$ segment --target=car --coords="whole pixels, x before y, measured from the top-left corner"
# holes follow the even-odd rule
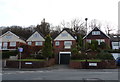
[[[116,60],[117,67],[118,66],[120,66],[120,58],[119,56]]]

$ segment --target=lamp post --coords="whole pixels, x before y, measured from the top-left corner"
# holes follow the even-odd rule
[[[85,51],[86,53],[85,52],[86,58],[86,69],[87,67],[87,36],[86,36],[85,41]],[[86,24],[86,35],[87,35],[87,22],[88,18],[85,18]]]

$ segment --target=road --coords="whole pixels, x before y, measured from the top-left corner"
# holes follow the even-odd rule
[[[25,69],[19,70],[3,70],[2,75],[2,79],[5,80],[82,80],[86,78],[93,79],[91,78],[95,78],[103,80],[118,80],[118,69],[76,69],[60,68],[49,68],[47,69],[42,69],[26,70]]]

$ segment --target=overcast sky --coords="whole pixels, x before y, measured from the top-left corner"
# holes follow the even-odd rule
[[[79,18],[79,19],[83,20],[87,17],[89,22],[90,21],[93,19],[96,19],[105,23],[108,23],[116,27],[118,26],[118,1],[120,0],[0,0],[0,26],[9,26],[14,25],[27,26],[40,24],[41,21],[44,17],[46,20],[46,21],[55,26],[55,25],[59,25],[64,19],[67,22],[75,18]]]

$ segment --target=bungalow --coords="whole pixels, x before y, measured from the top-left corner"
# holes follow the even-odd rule
[[[99,28],[96,27],[91,31],[84,37],[83,36],[84,42],[92,43],[91,42],[91,40],[95,40],[98,41],[98,45],[100,45],[101,42],[105,42],[109,47],[110,45],[110,37],[101,31]]]
[[[43,46],[45,40],[42,34],[37,32],[37,31],[34,33],[26,40],[28,45],[32,47],[34,47],[32,48],[36,51],[34,52],[38,52]]]
[[[76,43],[76,40],[70,32],[69,29],[65,28],[58,34],[58,36],[54,39],[53,43],[54,51],[54,53],[58,55],[57,56],[58,60],[57,58],[59,64],[68,64],[69,62],[69,61],[71,54],[71,46]]]
[[[112,49],[120,49],[120,35],[110,35],[111,39],[111,45]]]
[[[0,36],[0,50],[15,50],[22,45],[26,44],[26,42],[16,35],[10,31],[7,31],[7,32]]]

